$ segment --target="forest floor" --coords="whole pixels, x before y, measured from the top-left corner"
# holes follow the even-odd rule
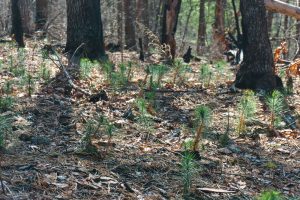
[[[79,92],[74,90],[69,93],[66,79],[42,50],[42,42],[27,41],[26,50],[19,50],[11,43],[0,44],[0,79],[2,103],[0,121],[3,125],[3,119],[11,119],[12,128],[9,134],[5,133],[6,128],[1,125],[0,129],[4,132],[6,149],[1,150],[0,180],[5,192],[0,187],[0,199],[150,199],[183,199],[184,179],[185,175],[182,169],[183,151],[182,142],[194,137],[193,123],[195,107],[199,105],[206,105],[213,111],[210,125],[201,138],[200,159],[194,158],[193,169],[189,172],[191,176],[191,185],[189,199],[256,199],[263,191],[270,190],[278,191],[286,199],[300,199],[300,136],[299,131],[291,129],[281,121],[278,137],[268,137],[270,113],[264,104],[259,100],[255,119],[247,123],[247,128],[243,135],[237,135],[236,125],[239,114],[238,104],[243,94],[242,92],[230,93],[226,82],[233,79],[234,75],[228,64],[220,61],[210,62],[204,58],[199,62],[193,62],[180,74],[182,78],[173,85],[174,69],[170,69],[163,77],[160,89],[155,92],[146,93],[147,112],[141,112],[142,102],[141,98],[146,94],[141,84],[145,76],[146,63],[141,63],[136,53],[124,52],[124,63],[131,61],[132,80],[122,86],[115,84],[117,80],[106,80],[104,71],[98,64],[84,63],[87,67],[80,73],[85,75],[74,83],[85,89],[95,92],[105,90],[108,96],[108,101],[101,100],[94,103]],[[88,124],[103,115],[114,127],[108,136],[104,129],[98,127],[91,139],[93,151],[82,151],[86,135]],[[300,113],[300,77],[294,79],[294,93],[285,98],[294,113]],[[120,53],[109,53],[110,60],[120,64]],[[209,77],[205,77],[202,70],[202,79],[198,78],[203,65],[208,66]],[[13,102],[13,106],[8,102],[4,103],[4,99],[9,97]],[[46,78],[49,71],[52,78]],[[227,131],[229,138],[223,137]],[[128,117],[131,112],[133,117]]]

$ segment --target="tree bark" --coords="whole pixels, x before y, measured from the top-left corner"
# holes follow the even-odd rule
[[[296,18],[298,20],[300,20],[300,7],[295,6],[278,0],[264,0],[265,5],[267,10],[274,12],[276,12]]]
[[[128,49],[135,50],[137,49],[136,44],[135,24],[135,14],[134,3],[136,3],[132,0],[124,0],[124,4],[125,22],[125,40],[126,48]]]
[[[162,30],[161,43],[169,45],[170,47],[172,59],[174,59],[176,55],[176,44],[175,35],[177,28],[178,18],[180,10],[181,4],[181,0],[167,0],[164,4],[163,13],[162,26]]]
[[[35,7],[33,1],[33,0],[23,0],[19,1],[20,14],[21,14],[23,30],[25,35],[30,36],[34,33],[35,27],[34,17],[35,13]]]
[[[48,0],[36,0],[36,17],[35,21],[36,25],[36,30],[43,30],[48,18]]]
[[[80,53],[80,57],[82,56],[86,57],[90,59],[106,59],[104,48],[102,25],[100,6],[100,0],[67,0],[67,42],[65,51],[73,54],[82,43],[86,44],[78,52]]]
[[[282,87],[282,83],[279,77],[275,75],[272,51],[268,35],[266,15],[266,10],[263,1],[259,0],[241,0],[240,8],[242,16],[243,43],[244,59],[236,76],[236,82],[235,80],[236,87],[244,89],[268,90],[272,90],[278,87]]]
[[[138,0],[137,3],[137,21],[142,24],[147,28],[149,29],[150,28],[149,19],[149,4],[148,0]],[[147,36],[146,37],[145,32],[141,32],[139,38],[143,38],[143,48],[148,49],[148,44],[149,42]],[[144,31],[142,30],[141,30],[139,31]]]
[[[19,6],[18,4],[19,0],[11,0],[12,19],[12,28],[11,33],[14,37],[19,47],[25,47],[25,44],[23,38],[23,31],[21,15]]]
[[[222,55],[225,49],[224,43],[225,39],[225,29],[224,22],[225,18],[224,5],[225,1],[223,0],[216,0],[215,13],[215,21],[213,25],[213,29],[214,49],[218,55]]]
[[[198,33],[197,44],[197,54],[199,55],[201,52],[201,48],[205,46],[206,30],[205,12],[205,0],[200,0],[199,17]]]

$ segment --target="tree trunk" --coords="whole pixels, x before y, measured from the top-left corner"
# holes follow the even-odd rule
[[[240,8],[242,16],[243,44],[244,56],[244,60],[236,76],[236,87],[244,89],[255,89],[270,90],[274,89],[278,87],[282,87],[282,83],[279,77],[275,75],[272,50],[268,36],[266,14],[266,10],[263,1],[259,0],[241,0]]]
[[[134,3],[136,3],[132,0],[124,0],[124,4],[125,22],[125,40],[126,48],[128,49],[135,50],[137,49],[136,44],[135,25],[135,14]]]
[[[194,10],[194,8],[192,0],[189,0],[189,9],[187,17],[185,24],[184,31],[182,37],[181,45],[179,49],[179,53],[180,52],[185,48],[185,38],[188,31],[189,24],[192,13]]]
[[[35,27],[34,19],[35,11],[35,4],[34,6],[33,0],[23,0],[19,1],[20,14],[21,14],[23,30],[25,35],[30,36],[34,33]]]
[[[215,13],[215,21],[213,25],[213,33],[214,45],[213,49],[217,51],[216,52],[217,56],[222,55],[225,49],[225,42],[224,44],[225,38],[225,29],[224,22],[225,16],[224,7],[225,1],[223,0],[216,0]]]
[[[137,21],[142,24],[147,28],[149,29],[149,4],[148,0],[138,0],[137,3]],[[149,42],[146,35],[145,36],[145,32],[141,32],[139,38],[143,38],[143,48],[148,49],[148,44]],[[139,30],[142,31],[144,30]]]
[[[156,16],[155,19],[153,28],[153,32],[158,35],[162,35],[161,30],[162,27],[158,25],[163,23],[160,23],[163,17],[163,16],[162,12],[163,14],[162,8],[163,10],[163,0],[159,0],[159,3],[157,9],[154,9],[158,11],[156,11],[154,16]],[[155,5],[153,5],[152,8],[155,8]],[[154,2],[156,1],[151,1]]]
[[[36,17],[35,21],[36,25],[36,30],[43,30],[48,18],[48,0],[36,0]]]
[[[198,31],[197,46],[197,53],[198,55],[201,54],[201,48],[205,46],[206,30],[205,12],[205,0],[200,0],[199,19]]]
[[[23,38],[23,31],[22,22],[19,5],[18,4],[19,0],[11,0],[12,19],[12,27],[11,34],[15,36],[14,37],[19,47],[25,47],[25,44]]]
[[[181,4],[181,0],[169,0],[164,3],[163,13],[162,26],[162,31],[161,42],[162,44],[166,44],[170,46],[170,48],[172,59],[174,59],[176,55],[176,44],[175,35],[177,28],[178,18],[180,10]]]
[[[82,56],[86,57],[90,59],[105,59],[106,57],[104,49],[104,45],[103,36],[101,15],[100,6],[100,0],[67,0],[67,42],[65,51],[73,54],[82,43],[86,44],[78,52]]]
[[[123,0],[119,0],[117,6],[118,12],[117,16],[118,24],[118,45],[123,46],[123,27],[124,29],[123,22]]]

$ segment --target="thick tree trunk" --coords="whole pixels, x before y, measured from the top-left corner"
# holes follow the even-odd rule
[[[135,24],[135,5],[134,7],[135,2],[132,0],[124,0],[124,4],[125,22],[125,40],[126,48],[131,50],[135,50],[137,49],[136,44]]]
[[[48,0],[36,0],[36,17],[35,21],[36,25],[36,30],[43,30],[48,18]]]
[[[12,19],[12,28],[11,33],[14,37],[19,47],[25,47],[25,44],[23,38],[23,31],[22,22],[19,5],[18,4],[19,0],[11,0]]]
[[[105,57],[104,45],[103,36],[101,15],[100,8],[100,0],[67,0],[67,42],[65,51],[71,54],[75,52],[78,47],[83,43],[85,44],[79,52],[81,55],[90,59],[104,59]]]
[[[19,5],[22,21],[22,23],[24,34],[28,36],[32,36],[33,32],[34,34],[35,26],[35,18],[34,20],[35,12],[35,6],[33,2],[33,0],[21,0],[19,1]]]
[[[236,76],[236,87],[244,89],[254,89],[271,90],[283,85],[281,81],[276,75],[275,76],[272,50],[268,36],[267,24],[266,15],[266,10],[263,1],[259,0],[241,0],[240,11],[241,9],[242,16],[243,44],[244,56],[244,60]]]
[[[177,28],[178,18],[180,10],[181,4],[181,0],[167,0],[164,5],[163,12],[162,26],[162,30],[161,43],[169,45],[170,47],[172,59],[174,59],[176,55],[176,44],[175,35]]]
[[[198,33],[197,44],[197,54],[201,54],[201,48],[205,46],[206,30],[205,12],[205,0],[200,0],[199,17]]]

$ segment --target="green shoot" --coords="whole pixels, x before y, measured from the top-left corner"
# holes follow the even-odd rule
[[[274,191],[270,190],[272,191],[266,191],[261,194],[257,199],[258,200],[281,200],[283,199],[280,194],[280,192]]]
[[[193,147],[193,151],[196,152],[198,148],[201,136],[202,135],[204,131],[210,123],[211,117],[211,112],[210,108],[204,105],[199,105],[201,106],[196,107],[195,112],[195,119],[196,135],[194,141]]]
[[[80,60],[80,78],[83,79],[87,79],[90,75],[92,71],[92,70],[94,67],[94,63],[88,59],[86,58],[84,58]]]
[[[190,191],[192,184],[192,179],[194,175],[196,170],[196,166],[194,162],[194,157],[193,153],[189,152],[190,151],[185,150],[182,157],[181,162],[182,177],[183,185],[183,195],[184,199],[188,199],[189,197]]]
[[[5,139],[8,135],[8,134],[12,133],[11,118],[10,118],[6,116],[0,116],[0,148],[6,147],[5,146]]]
[[[4,97],[0,97],[0,111],[4,112],[9,110],[13,107],[14,99],[12,97],[8,96]]]
[[[199,77],[202,82],[202,84],[208,87],[209,87],[212,76],[212,72],[209,65],[206,64],[204,65],[200,68],[200,77]]]
[[[42,63],[41,66],[39,73],[39,77],[43,79],[44,81],[48,82],[51,76],[51,73],[49,69],[48,70],[45,63]]]
[[[242,96],[238,105],[238,110],[239,112],[237,129],[238,135],[245,132],[246,130],[246,121],[248,121],[252,120],[256,112],[257,108],[257,102],[253,91],[249,90],[245,90],[247,91],[244,91],[243,96]]]
[[[280,119],[280,115],[283,110],[284,103],[284,99],[282,94],[278,91],[276,90],[272,92],[271,95],[267,96],[266,99],[266,103],[269,109],[271,114],[270,119],[270,128],[273,129],[278,123]]]

